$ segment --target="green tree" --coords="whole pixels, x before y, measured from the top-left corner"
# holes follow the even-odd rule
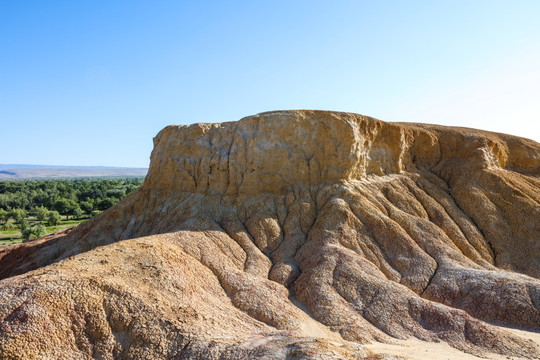
[[[2,224],[2,229],[6,231],[12,231],[17,229],[17,228],[13,223],[9,223],[9,222],[7,223],[3,225]]]
[[[114,188],[109,190],[108,190],[106,194],[107,197],[113,197],[118,199],[119,200],[120,200],[127,195],[124,189],[120,188]]]
[[[119,202],[120,201],[116,198],[112,197],[108,197],[104,199],[103,199],[98,202],[98,206],[97,206],[99,210],[105,210]]]
[[[28,226],[23,230],[21,231],[23,239],[26,241],[30,239],[38,238],[42,237],[46,234],[46,230],[45,226],[41,224],[36,224],[38,225]]]
[[[92,200],[88,199],[88,200],[80,202],[80,205],[81,209],[87,214],[91,216],[94,210],[94,203]]]
[[[59,224],[61,219],[61,218],[60,214],[56,211],[50,211],[47,216],[47,225],[50,226],[54,226]]]
[[[21,223],[27,216],[27,214],[25,210],[18,208],[11,210],[10,216],[16,221],[14,222]]]
[[[55,201],[54,205],[54,209],[60,213],[60,214],[68,216],[71,215],[75,208],[79,206],[78,205],[74,200],[71,199],[61,198]]]
[[[134,184],[129,184],[127,185],[126,186],[126,194],[128,194],[135,190],[138,186]]]
[[[1,208],[0,209],[0,224],[5,225],[9,220],[11,216],[9,212]]]
[[[24,232],[28,227],[29,229],[29,224],[27,220],[25,219],[24,219],[19,222],[18,226],[21,232]]]
[[[80,219],[81,215],[82,217],[83,212],[79,206],[78,206],[72,211],[71,216],[72,214],[75,219]]]
[[[70,206],[69,207],[69,202],[67,199],[63,198],[59,198],[54,202],[53,207],[56,211],[63,215],[66,214]]]
[[[9,197],[8,195],[4,193],[0,193],[0,208],[5,209],[3,210],[8,210],[9,208],[8,201],[9,203]]]
[[[36,216],[37,220],[43,223],[47,217],[49,210],[42,206],[38,207],[35,207],[33,211]]]
[[[9,194],[9,200],[8,204],[12,209],[14,208],[27,209],[30,203],[27,196],[24,191],[20,190],[13,193]]]

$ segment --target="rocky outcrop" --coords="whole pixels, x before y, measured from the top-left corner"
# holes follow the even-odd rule
[[[494,354],[527,358],[540,357],[538,344],[504,330],[501,326],[540,331],[540,144],[530,140],[475,130],[416,124],[387,123],[357,114],[313,111],[283,111],[260,114],[229,123],[168,126],[155,137],[149,172],[143,186],[114,207],[84,223],[70,233],[0,250],[0,352],[3,358],[172,358],[228,359],[247,358],[378,358],[361,344],[415,338],[431,342],[443,341],[468,354],[488,356]]]

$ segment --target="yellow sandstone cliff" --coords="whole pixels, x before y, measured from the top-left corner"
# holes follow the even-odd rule
[[[488,356],[495,354],[527,358],[540,357],[539,345],[499,327],[503,326],[540,331],[540,145],[532,140],[470,129],[418,124],[388,123],[357,114],[316,111],[277,111],[250,116],[237,122],[166,127],[155,137],[149,172],[143,186],[114,207],[84,223],[71,232],[0,250],[0,358],[16,359],[51,358],[192,359],[284,358],[361,359],[376,356],[362,344],[412,338],[433,342],[443,341],[466,354]]]

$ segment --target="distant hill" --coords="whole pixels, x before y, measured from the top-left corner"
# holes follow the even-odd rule
[[[0,164],[0,180],[34,179],[41,178],[65,178],[88,177],[108,177],[131,176],[145,176],[147,172],[147,168],[110,167],[104,166],[69,166],[47,165],[12,164]]]

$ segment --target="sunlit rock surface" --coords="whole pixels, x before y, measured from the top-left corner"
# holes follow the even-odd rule
[[[235,122],[166,127],[155,137],[149,172],[143,186],[117,205],[67,233],[0,250],[0,358],[15,359],[174,359],[305,358],[338,359],[392,358],[366,349],[364,344],[416,338],[427,342],[444,342],[468,355],[540,358],[539,345],[500,326],[540,331],[540,144],[526,139],[469,129],[416,124],[388,123],[357,114],[315,111],[280,111],[254,115]]]

